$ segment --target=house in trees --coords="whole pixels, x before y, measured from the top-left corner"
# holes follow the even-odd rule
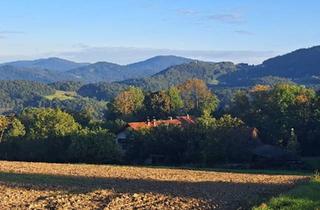
[[[117,134],[117,139],[116,137],[117,142],[122,148],[122,149],[126,150],[126,145],[129,140],[128,137],[130,131],[137,131],[143,129],[148,129],[156,127],[161,125],[165,125],[186,126],[194,124],[196,123],[196,119],[188,115],[184,116],[178,116],[175,118],[169,117],[168,119],[164,120],[159,120],[153,119],[152,121],[148,120],[140,122],[132,122],[128,123],[126,127],[121,131]]]
[[[289,151],[278,146],[271,145],[265,144],[261,144],[251,150],[253,159],[253,166],[257,168],[279,167],[285,166],[286,168],[289,166],[295,166],[300,167],[301,165],[299,158],[295,153]]]
[[[258,129],[254,128],[250,128],[250,136],[249,140],[250,144],[248,146],[250,147],[250,151],[252,158],[252,166],[256,168],[280,167],[282,166],[295,165],[300,164],[299,161],[300,163],[298,156],[294,153],[289,151],[282,147],[268,144],[264,144],[260,139],[259,137],[259,133]]]

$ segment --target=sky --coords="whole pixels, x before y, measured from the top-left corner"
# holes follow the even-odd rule
[[[158,55],[175,55],[217,62],[222,61],[244,62],[253,64],[257,64],[268,58],[302,48],[320,45],[320,0],[224,0],[81,0],[0,0],[0,62],[50,57],[59,57],[80,62],[90,62],[105,61],[125,64],[134,62]]]

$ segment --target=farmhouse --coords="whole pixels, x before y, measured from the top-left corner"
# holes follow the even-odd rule
[[[132,122],[128,123],[126,127],[120,132],[117,134],[117,138],[116,139],[118,144],[124,149],[126,148],[126,144],[128,140],[128,135],[130,131],[137,131],[143,129],[148,129],[156,127],[162,125],[168,125],[183,126],[187,126],[193,124],[197,123],[196,122],[195,118],[192,117],[188,115],[184,116],[178,116],[175,118],[169,117],[169,119],[165,120],[159,120],[153,119],[152,121],[148,120],[143,122]]]

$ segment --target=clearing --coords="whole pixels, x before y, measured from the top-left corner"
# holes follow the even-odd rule
[[[76,164],[60,164],[16,162],[0,161],[0,209],[247,209],[262,202],[267,201],[270,197],[289,190],[299,183],[308,181],[310,177],[299,175],[278,175],[229,172],[222,172],[176,169],[120,166]]]
[[[45,96],[46,99],[51,100],[55,99],[64,100],[74,99],[74,98],[77,94],[76,92],[70,91],[66,91],[56,90],[56,92],[55,93],[51,95]]]

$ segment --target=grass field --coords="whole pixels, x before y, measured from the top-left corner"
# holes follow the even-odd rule
[[[308,180],[309,176],[293,175],[269,175],[263,174],[204,171],[178,169],[115,166],[101,165],[36,163],[0,161],[0,209],[247,209],[264,202],[271,197],[280,193],[288,191],[298,184]]]
[[[262,204],[253,210],[273,210],[277,209],[292,210],[320,210],[320,176],[316,175],[311,181],[305,184],[299,186],[277,197],[272,198],[269,202]]]
[[[56,99],[63,100],[73,99],[76,95],[76,92],[68,91],[64,91],[56,90],[56,92],[54,94],[46,96],[45,98],[49,99],[50,100]]]

